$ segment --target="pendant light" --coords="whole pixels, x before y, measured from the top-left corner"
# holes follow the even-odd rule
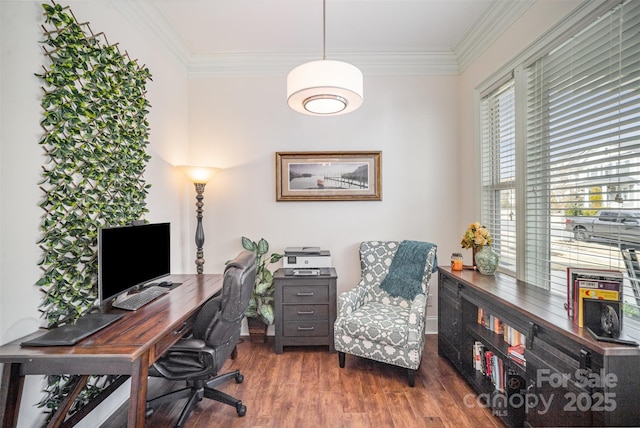
[[[363,76],[361,71],[353,65],[340,61],[326,60],[326,0],[323,0],[323,60],[305,63],[291,70],[287,78],[287,96],[289,106],[295,111],[309,115],[326,116],[333,116],[348,113],[357,109],[362,105],[363,97]]]

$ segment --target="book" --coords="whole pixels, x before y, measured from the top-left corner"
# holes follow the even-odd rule
[[[484,353],[485,359],[484,372],[485,376],[491,378],[492,374],[492,357],[494,357],[494,353],[491,351],[487,350],[486,349]]]
[[[503,331],[504,329],[503,337],[504,341],[511,345],[515,345],[526,344],[526,339],[524,335],[519,331],[511,326],[507,324],[503,324]]]
[[[484,351],[484,346],[481,342],[477,341],[474,343],[473,350],[474,368],[478,371],[482,371],[482,360],[481,362],[482,355]]]
[[[623,277],[622,272],[616,270],[589,268],[579,268],[570,266],[566,268],[567,276],[567,302],[565,306],[569,318],[572,319],[575,324],[578,324],[578,320],[579,316],[577,316],[578,304],[578,296],[576,280],[590,280],[613,281],[622,283]]]
[[[496,390],[505,393],[505,378],[504,363],[502,359],[497,356],[492,357],[494,361],[493,374],[493,382],[495,386]]]
[[[494,329],[493,331],[497,334],[503,335],[504,331],[504,325],[502,321],[498,318],[496,317],[494,320]]]
[[[523,367],[526,366],[526,360],[524,354],[525,350],[525,346],[521,344],[517,345],[513,345],[508,347],[508,357]]]
[[[576,284],[577,305],[576,320],[578,327],[584,327],[584,299],[593,299],[613,301],[621,301],[621,291],[622,281],[618,282],[614,281],[603,281],[590,279],[586,280],[577,279]]]

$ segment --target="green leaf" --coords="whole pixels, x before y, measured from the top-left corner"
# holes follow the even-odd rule
[[[275,263],[282,259],[283,258],[283,254],[273,253],[270,258],[269,263]]]
[[[256,318],[260,317],[260,314],[258,314],[255,308],[247,308],[244,314],[248,317],[252,318]]]
[[[256,252],[257,248],[255,242],[245,237],[242,237],[242,244],[243,248],[249,251]]]
[[[263,304],[261,308],[261,312],[262,318],[265,323],[265,324],[269,325],[274,323],[274,309],[272,305]]]
[[[257,256],[261,256],[267,253],[269,249],[269,245],[267,241],[263,238],[261,238],[258,243],[257,248]]]

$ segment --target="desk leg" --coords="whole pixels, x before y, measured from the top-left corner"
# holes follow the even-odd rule
[[[143,354],[133,364],[133,368],[131,376],[131,385],[130,402],[128,418],[128,428],[139,428],[145,426],[146,400],[147,395],[149,360],[149,353],[148,351]]]
[[[76,399],[87,383],[90,375],[74,376],[73,379],[69,381],[70,390],[69,392],[60,403],[58,408],[46,426],[48,428],[60,427],[64,422],[68,412],[76,400]]]
[[[24,382],[24,376],[20,376],[20,363],[5,363],[3,367],[2,379],[0,387],[0,412],[1,410],[0,421],[2,427],[17,427],[19,409]]]

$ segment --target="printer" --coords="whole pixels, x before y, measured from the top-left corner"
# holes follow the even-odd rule
[[[329,250],[321,250],[320,247],[287,247],[284,251],[283,264],[285,276],[312,276],[329,275],[331,267],[331,258]]]

